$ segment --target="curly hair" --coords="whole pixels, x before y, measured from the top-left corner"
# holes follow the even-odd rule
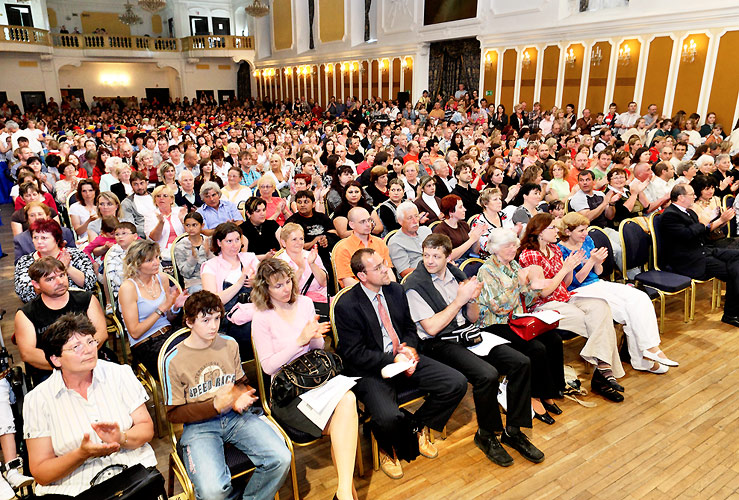
[[[273,277],[278,277],[283,276],[290,277],[292,281],[292,291],[289,303],[294,303],[299,295],[298,280],[293,270],[288,263],[280,259],[274,258],[269,258],[263,260],[259,265],[256,272],[253,283],[253,288],[250,297],[256,308],[260,310],[268,310],[274,308],[269,291],[269,287]]]

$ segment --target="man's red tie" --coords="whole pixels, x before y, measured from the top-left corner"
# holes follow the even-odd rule
[[[390,318],[387,311],[383,305],[380,294],[377,294],[376,296],[378,303],[378,311],[383,325],[389,336],[393,346],[393,353],[394,355],[398,353],[400,343],[397,334],[394,329]]]

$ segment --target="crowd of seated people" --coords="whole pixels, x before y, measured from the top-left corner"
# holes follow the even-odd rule
[[[232,101],[225,105],[195,99],[131,106],[113,99],[61,113],[55,103],[23,115],[11,112],[0,125],[0,164],[14,184],[0,186],[16,206],[11,222],[15,247],[15,291],[25,305],[16,316],[16,340],[40,397],[49,397],[50,384],[66,383],[71,391],[83,391],[116,360],[106,346],[105,314],[119,314],[134,359],[158,378],[158,351],[178,324],[192,328],[190,336],[171,353],[173,361],[165,376],[167,413],[171,421],[185,424],[184,450],[205,468],[225,475],[220,458],[207,456],[226,436],[203,438],[212,419],[251,422],[253,394],[237,361],[259,356],[269,376],[309,350],[322,348],[331,299],[343,288],[350,288],[336,303],[337,348],[347,374],[363,377],[336,408],[334,419],[356,427],[356,397],[367,408],[379,447],[381,468],[391,478],[403,477],[401,461],[439,455],[423,427],[442,430],[471,382],[479,427],[473,441],[492,462],[505,467],[514,462],[504,445],[535,463],[546,456],[520,431],[536,419],[552,425],[564,390],[562,336],[586,338],[580,354],[592,367],[592,391],[615,403],[624,402],[623,366],[613,322],[624,324],[628,364],[637,371],[662,374],[679,365],[661,350],[657,322],[649,297],[637,288],[609,281],[603,270],[607,258],[626,282],[635,271],[623,268],[619,224],[632,217],[647,229],[646,217],[659,212],[663,268],[696,279],[718,278],[728,283],[723,322],[739,327],[739,257],[733,196],[739,191],[739,135],[716,123],[715,114],[660,116],[654,105],[641,117],[632,101],[621,114],[614,103],[607,114],[518,103],[511,114],[461,89],[450,99],[427,95],[401,112],[397,102],[349,99],[343,103]],[[27,425],[31,469],[43,493],[77,494],[89,457],[126,453],[148,466],[150,425],[133,403],[144,403],[138,387],[124,387],[128,427],[73,429],[79,449],[72,467],[62,470],[52,462],[73,448],[52,446],[60,423],[33,418]],[[357,498],[351,480],[357,432],[329,423],[324,429],[307,422],[294,401],[274,413],[277,420],[315,437],[330,434],[338,478],[337,498]],[[182,391],[197,390],[196,365],[208,348],[224,359],[224,377],[234,383],[232,392],[212,390],[182,399]],[[558,328],[527,342],[508,325],[513,314],[556,309],[562,316]],[[279,442],[261,472],[273,492],[284,480],[284,455]],[[504,342],[482,356],[460,347],[460,337],[482,332]],[[190,471],[198,495],[230,494],[231,483],[222,477],[212,485],[201,472]],[[396,394],[411,387],[429,394],[414,415],[397,407]],[[497,408],[498,374],[507,375],[508,408],[505,424]],[[589,227],[600,227],[609,237],[611,254],[588,237]],[[485,260],[475,278],[460,271],[460,264],[472,256]],[[404,365],[404,377],[382,378],[382,369],[397,362]],[[66,312],[85,315],[88,320],[63,317],[68,333],[51,324]],[[72,354],[97,350],[80,371]],[[98,288],[113,300],[106,306],[97,299]],[[282,327],[298,335],[291,341],[277,331]],[[252,430],[237,439],[255,439],[259,424]]]

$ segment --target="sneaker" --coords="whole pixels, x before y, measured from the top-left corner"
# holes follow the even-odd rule
[[[438,455],[438,451],[435,445],[430,442],[426,436],[425,432],[423,430],[418,433],[418,440],[419,450],[420,454],[427,458],[432,459],[436,458]]]
[[[0,500],[11,500],[16,498],[15,492],[11,486],[0,475]]]
[[[503,467],[507,467],[513,464],[513,459],[502,446],[494,434],[487,438],[483,438],[478,430],[474,437],[474,442],[477,447],[481,449],[490,460],[496,464]]]
[[[501,443],[510,446],[516,450],[525,458],[534,463],[541,463],[545,458],[544,454],[531,443],[523,432],[517,432],[511,435],[506,431],[504,431],[501,437]]]
[[[23,475],[18,469],[12,468],[6,472],[5,477],[8,483],[15,489],[19,489],[23,487],[31,485],[33,483],[34,479],[31,477]]]
[[[398,479],[402,478],[404,474],[399,459],[391,457],[383,451],[380,451],[380,467],[383,472],[389,477],[393,479]]]

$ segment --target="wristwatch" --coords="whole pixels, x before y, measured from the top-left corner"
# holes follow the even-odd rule
[[[166,317],[166,312],[161,311],[158,307],[155,311],[157,314],[163,318]]]

